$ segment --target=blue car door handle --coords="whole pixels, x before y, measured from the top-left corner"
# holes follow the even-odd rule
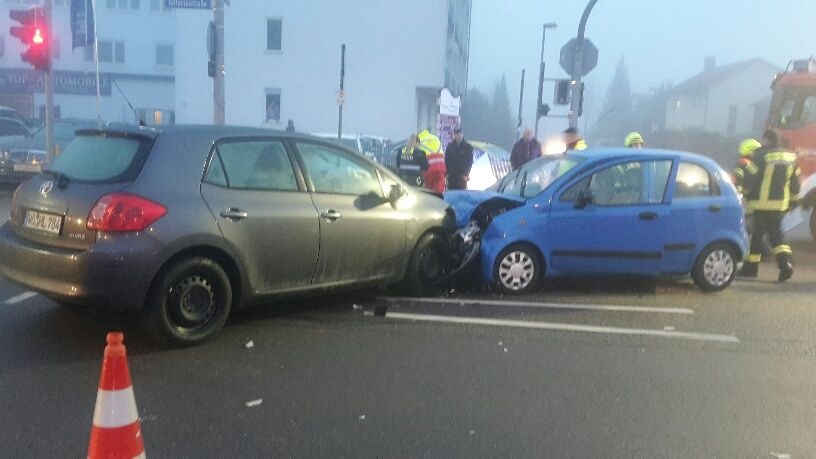
[[[659,216],[654,212],[642,212],[639,214],[639,218],[643,220],[654,220]]]

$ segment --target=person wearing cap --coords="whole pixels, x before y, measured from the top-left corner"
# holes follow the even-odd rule
[[[450,190],[460,190],[467,189],[467,184],[473,161],[473,148],[468,142],[464,140],[464,135],[461,127],[455,127],[453,141],[448,145],[445,151],[445,164],[447,172],[447,188]]]
[[[624,146],[627,148],[632,148],[639,149],[644,147],[645,143],[644,139],[640,133],[635,131],[636,132],[631,132],[625,137]]]
[[[755,139],[750,138],[742,141],[739,146],[738,151],[740,156],[735,167],[731,170],[732,180],[738,191],[741,195],[745,196],[747,192],[744,187],[746,172],[749,176],[756,174],[757,168],[753,160],[753,152],[761,147],[760,142]]]
[[[566,150],[565,153],[572,150],[578,150],[578,151],[587,149],[588,147],[587,143],[579,133],[577,129],[571,127],[563,131],[563,140],[566,146]]]

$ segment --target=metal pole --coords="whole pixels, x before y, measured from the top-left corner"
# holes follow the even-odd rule
[[[578,110],[580,102],[580,92],[582,73],[584,37],[586,24],[588,17],[598,0],[590,0],[587,5],[580,20],[576,45],[575,54],[575,58],[571,80],[571,90],[569,118],[569,126],[573,128],[577,128],[578,116]]]
[[[546,30],[549,28],[554,28],[558,25],[554,23],[547,23],[542,26],[542,39],[540,61],[538,89],[535,126],[534,135],[537,139],[539,128],[539,108],[541,107],[543,100],[543,86],[545,70],[544,53],[544,49],[546,34]]]
[[[51,49],[48,51],[48,66],[45,75],[45,93],[46,97],[45,108],[45,125],[47,162],[49,166],[53,163],[55,156],[54,127],[53,75],[52,67],[53,63]],[[53,42],[51,35],[53,34],[52,15],[52,0],[44,0],[43,7],[46,25],[49,31],[48,44],[49,48]]]
[[[521,78],[520,92],[519,101],[518,115],[517,134],[517,139],[520,137],[522,124],[522,112],[524,92],[525,70],[526,69],[522,69]]]
[[[214,26],[215,70],[213,80],[213,89],[214,125],[225,125],[225,75],[224,52],[224,0],[213,0],[212,5],[214,17]]]
[[[341,139],[342,135],[343,105],[345,101],[344,92],[343,94],[344,88],[345,64],[345,53],[346,45],[342,43],[341,48],[341,56],[340,79],[340,91],[338,105],[338,139]]]

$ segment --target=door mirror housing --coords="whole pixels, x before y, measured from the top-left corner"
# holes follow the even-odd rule
[[[593,202],[592,192],[588,190],[582,190],[578,193],[578,197],[574,206],[577,209],[583,209],[589,204]]]
[[[392,205],[396,207],[397,203],[401,197],[405,194],[405,190],[398,184],[392,184],[390,188],[388,196],[388,200]]]

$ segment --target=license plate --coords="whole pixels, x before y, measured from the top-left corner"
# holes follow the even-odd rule
[[[14,170],[20,172],[40,172],[41,170],[41,165],[37,164],[21,164],[17,163],[19,164],[14,164]]]
[[[39,230],[55,234],[60,234],[63,220],[63,216],[33,211],[27,211],[24,220],[24,227]]]

